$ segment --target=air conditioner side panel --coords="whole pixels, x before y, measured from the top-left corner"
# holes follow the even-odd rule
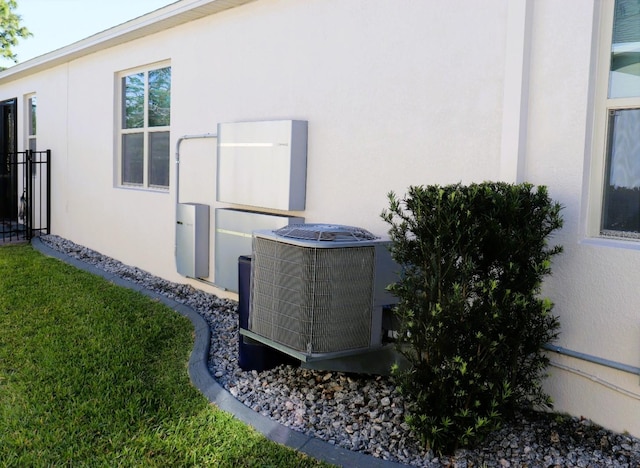
[[[373,310],[372,313],[371,340],[372,346],[382,345],[382,324],[383,308],[396,305],[399,299],[386,290],[389,285],[398,281],[400,268],[398,264],[393,260],[389,248],[389,242],[379,242],[376,246],[376,261],[374,285]]]
[[[369,347],[371,343],[372,302],[374,281],[375,248],[371,246],[330,249],[304,247],[256,237],[254,241],[252,273],[252,302],[249,330],[302,353],[328,353]]]

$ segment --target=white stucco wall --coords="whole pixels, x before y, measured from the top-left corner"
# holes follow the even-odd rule
[[[593,41],[599,2],[588,0],[505,0],[428,2],[415,0],[398,3],[384,0],[261,0],[101,51],[17,80],[0,80],[0,99],[23,96],[36,91],[38,98],[38,144],[53,151],[52,232],[173,281],[188,282],[223,295],[229,294],[178,276],[174,261],[175,191],[173,163],[171,190],[164,192],[120,188],[114,183],[116,83],[117,72],[170,59],[172,72],[171,148],[181,136],[216,132],[217,122],[296,119],[309,121],[306,210],[289,214],[304,216],[307,221],[356,225],[383,236],[387,228],[379,217],[390,189],[402,195],[409,185],[481,182],[485,180],[523,180],[548,186],[552,196],[564,204],[565,227],[553,240],[565,246],[543,291],[555,302],[563,326],[559,346],[640,367],[640,323],[635,305],[639,303],[637,263],[640,251],[586,240],[584,212],[591,147],[593,111]],[[640,435],[639,377],[562,356],[555,356],[548,387],[559,410],[589,417],[606,426]],[[232,205],[215,202],[215,140],[187,140],[181,146],[180,201],[208,204],[213,209]],[[212,274],[215,257],[212,225],[210,268]]]
[[[591,145],[591,132],[604,130],[593,128],[595,72],[600,9],[606,2],[565,1],[544,0],[535,2],[533,10],[530,87],[525,178],[530,182],[549,186],[551,196],[563,204],[564,227],[552,240],[564,246],[564,253],[554,260],[553,276],[546,281],[544,292],[555,301],[555,313],[561,318],[562,330],[558,345],[571,350],[640,368],[640,319],[637,312],[640,295],[638,287],[640,254],[637,241],[615,242],[590,239],[584,228],[587,221],[584,216],[598,216],[598,211],[590,213],[583,205],[587,202],[589,190],[597,190],[585,183],[589,178],[592,159],[604,157]],[[549,356],[558,366],[549,368],[551,375],[547,387],[554,399],[557,410],[587,417],[616,430],[640,435],[640,377],[553,353]]]
[[[57,234],[173,280],[185,280],[176,274],[173,255],[174,186],[168,194],[114,187],[115,91],[116,72],[168,59],[172,67],[172,147],[181,135],[216,132],[217,122],[294,119],[309,121],[306,211],[291,214],[304,216],[308,222],[327,222],[357,225],[383,235],[387,229],[379,217],[390,189],[402,194],[410,184],[469,182],[494,178],[499,165],[506,2],[488,2],[481,7],[445,8],[437,3],[415,1],[403,10],[383,1],[374,9],[365,2],[287,1],[266,0],[254,3],[72,61],[65,65],[4,86],[4,95],[22,95],[27,89],[38,92],[39,144],[53,149],[55,190],[52,225]],[[181,201],[204,203],[214,208],[228,205],[215,203],[215,141],[189,141],[181,145]],[[29,80],[39,85],[27,87]]]

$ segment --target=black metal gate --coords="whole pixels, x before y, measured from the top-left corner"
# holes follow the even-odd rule
[[[0,172],[0,242],[6,242],[28,240],[41,233],[48,234],[51,220],[51,164],[51,151],[28,151],[7,154],[3,159]]]

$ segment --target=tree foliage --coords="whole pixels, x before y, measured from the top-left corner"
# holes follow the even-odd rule
[[[13,11],[17,8],[17,0],[0,0],[0,57],[17,63],[18,58],[13,49],[18,45],[19,40],[32,36],[28,29],[22,25],[22,17]]]
[[[390,224],[391,254],[403,269],[400,280],[388,288],[400,299],[395,311],[400,323],[399,340],[400,350],[411,364],[410,369],[394,369],[398,385],[411,403],[410,425],[429,447],[440,452],[451,452],[461,445],[469,445],[498,427],[513,410],[521,406],[550,405],[550,398],[542,391],[541,382],[548,360],[540,348],[557,337],[560,322],[551,314],[552,302],[539,296],[543,278],[551,272],[551,257],[561,252],[561,246],[548,246],[547,238],[562,225],[560,205],[550,200],[544,187],[489,182],[484,184],[412,187],[403,200],[389,193],[389,208],[383,211],[382,218]]]

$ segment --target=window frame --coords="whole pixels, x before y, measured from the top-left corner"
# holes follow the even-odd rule
[[[148,190],[168,193],[171,185],[170,164],[171,153],[170,149],[171,133],[171,102],[169,102],[169,124],[161,126],[149,126],[149,73],[158,70],[171,67],[171,62],[167,60],[117,72],[115,80],[116,84],[115,143],[116,148],[115,169],[115,186],[120,188]],[[125,128],[125,88],[124,84],[125,78],[138,74],[143,74],[144,85],[143,122],[143,127]],[[150,180],[151,176],[151,166],[150,141],[152,133],[167,133],[169,142],[167,174],[168,178],[167,185],[152,184]],[[142,144],[143,148],[142,159],[142,183],[123,182],[124,172],[124,135],[142,134]]]
[[[29,151],[27,150],[37,151],[37,94],[34,92],[23,95],[24,113],[23,111],[24,119],[24,150]],[[37,177],[37,163],[32,166],[32,177]]]
[[[25,116],[26,120],[25,129],[25,149],[37,150],[37,97],[36,93],[33,93],[25,95],[25,105],[26,109]],[[32,142],[34,143],[32,149]]]
[[[614,23],[615,17],[615,0],[606,0],[601,3],[598,21],[599,29],[596,33],[597,43],[595,66],[595,85],[593,113],[593,125],[588,200],[586,231],[586,238],[611,240],[615,242],[624,241],[635,248],[640,248],[640,233],[637,237],[625,231],[604,233],[603,224],[605,205],[604,199],[605,193],[605,184],[608,178],[606,173],[609,163],[609,138],[612,133],[612,125],[611,112],[619,110],[640,109],[640,96],[609,98],[609,86]]]

